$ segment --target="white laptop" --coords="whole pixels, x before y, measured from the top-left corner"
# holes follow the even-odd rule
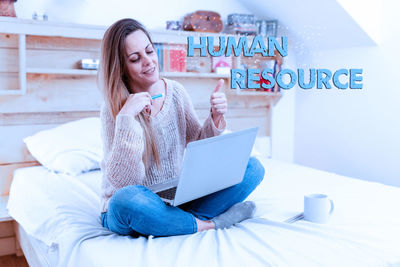
[[[177,206],[182,204],[240,183],[244,176],[252,148],[257,134],[258,128],[252,128],[244,130],[217,136],[188,143],[184,155],[183,163],[181,169],[180,176],[167,182],[153,185],[148,188],[156,193],[161,197],[163,201],[173,206]]]

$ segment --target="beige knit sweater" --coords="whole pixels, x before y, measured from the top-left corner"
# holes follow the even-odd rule
[[[151,122],[155,131],[156,144],[159,150],[161,164],[161,168],[157,169],[155,161],[146,171],[142,159],[144,144],[143,128],[134,116],[118,114],[114,122],[110,107],[104,104],[101,110],[102,133],[104,156],[100,166],[103,174],[101,198],[101,212],[107,211],[109,199],[118,189],[130,185],[141,185],[148,186],[178,177],[183,157],[184,150],[188,142],[218,135],[224,130],[216,128],[210,114],[202,126],[199,121],[189,97],[182,85],[175,81],[164,79],[166,83],[166,95],[162,109],[156,116],[151,118]]]

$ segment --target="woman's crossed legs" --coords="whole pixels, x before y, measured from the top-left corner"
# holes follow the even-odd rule
[[[109,203],[108,212],[102,213],[101,218],[103,226],[114,232],[124,235],[130,235],[137,236],[142,235],[165,236],[190,234],[203,230],[214,228],[214,224],[220,228],[229,226],[247,217],[244,209],[248,209],[248,205],[237,204],[235,208],[234,205],[243,201],[258,185],[262,181],[265,171],[261,163],[256,159],[251,157],[248,163],[244,177],[241,183],[187,203],[177,207],[168,206],[162,201],[160,197],[145,187],[138,185],[132,185],[119,189],[111,198]],[[212,218],[213,223],[209,222]]]

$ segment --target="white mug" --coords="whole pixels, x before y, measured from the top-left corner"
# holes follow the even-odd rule
[[[334,209],[334,205],[332,200],[327,197],[329,196],[322,194],[312,194],[304,196],[304,219],[311,222],[320,223],[326,223],[328,220]]]

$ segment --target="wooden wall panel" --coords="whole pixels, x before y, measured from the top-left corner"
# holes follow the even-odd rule
[[[0,113],[40,112],[75,111],[88,111],[99,110],[102,101],[102,97],[96,82],[96,77],[92,76],[83,76],[67,77],[55,75],[28,75],[28,83],[27,94],[20,96],[0,96]]]
[[[27,50],[27,68],[42,68],[73,69],[79,69],[79,63],[81,59],[89,58],[90,59],[99,59],[100,55],[99,52],[93,51],[74,51],[74,52],[63,50]]]
[[[0,33],[0,48],[16,48],[18,45],[18,36],[14,34],[8,34]]]
[[[70,121],[88,117],[99,117],[99,111],[93,111],[91,112],[75,112],[53,113],[40,113],[4,114],[0,114],[0,140],[7,140],[7,142],[1,142],[0,159],[0,164],[9,164],[35,160],[28,152],[22,138],[35,134],[37,131],[53,128],[59,125]],[[268,121],[266,120],[267,114],[266,110],[262,109],[230,109],[226,116],[227,124],[229,130],[238,130],[253,127],[259,127],[259,135],[266,135],[267,131],[266,126]],[[197,114],[202,122],[209,116],[209,108],[205,109],[197,109]]]
[[[27,35],[27,49],[55,50],[64,50],[73,52],[74,51],[90,51],[98,53],[100,50],[101,44],[101,40],[85,39],[73,38],[55,37],[35,36],[31,36]]]
[[[100,51],[101,44],[101,40],[87,39],[72,38],[58,37],[52,37],[40,36],[26,35],[27,43],[27,49],[40,49],[44,50],[49,49],[54,49],[72,51],[93,51],[97,52]],[[8,34],[0,33],[0,48],[18,48],[18,35],[14,34]]]
[[[18,62],[18,50],[15,48],[0,48],[0,72],[11,72],[16,73],[19,71]]]
[[[0,189],[1,195],[8,195],[10,187],[12,180],[14,170],[20,168],[33,166],[40,165],[38,162],[34,161],[35,162],[25,162],[21,163],[9,164],[4,165],[0,164]]]
[[[32,36],[27,36],[27,68],[54,68],[78,68],[77,62],[84,58],[88,58],[99,59],[100,55],[100,40],[90,40],[70,38],[55,38]],[[18,72],[18,54],[17,35],[10,35],[0,34],[0,72]]]
[[[0,72],[0,90],[2,89],[6,90],[12,89],[16,89],[19,87],[18,74],[19,73],[4,73]]]
[[[7,142],[1,142],[0,159],[0,164],[7,164],[24,162],[29,161],[36,161],[29,153],[23,141],[23,138],[30,136],[34,134],[39,131],[49,129],[57,126],[57,124],[53,124],[31,125],[25,124],[27,125],[5,126],[0,126],[0,136],[1,140],[7,140]],[[9,152],[12,151],[12,153]]]
[[[88,117],[99,117],[99,110],[94,111],[78,111],[56,112],[43,112],[9,113],[0,113],[0,126],[23,125],[53,124],[53,125],[64,123],[75,120]]]

